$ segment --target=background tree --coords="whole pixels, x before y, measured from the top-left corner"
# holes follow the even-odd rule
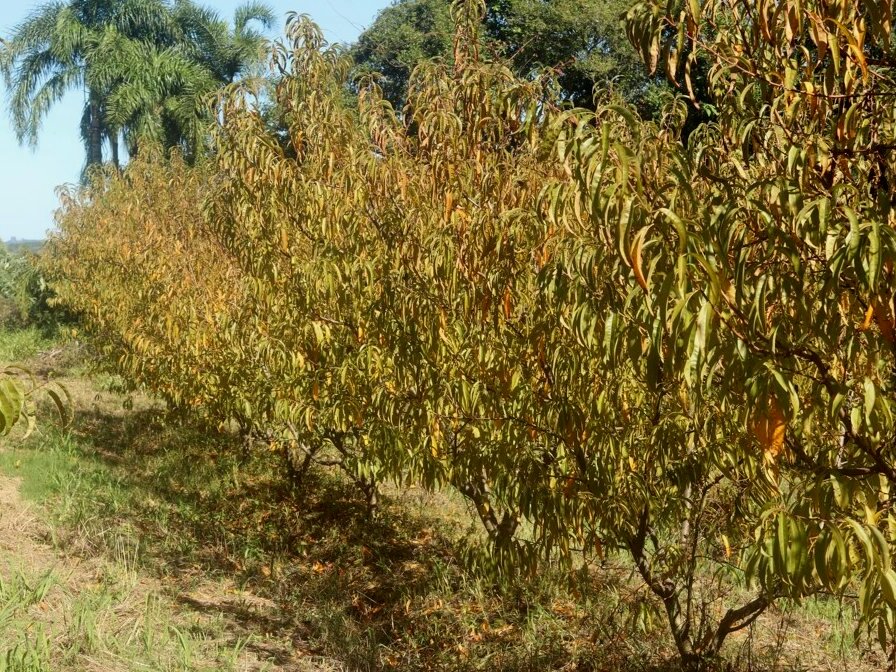
[[[174,19],[184,34],[184,50],[192,60],[204,66],[219,83],[231,83],[247,73],[264,55],[265,36],[263,31],[273,29],[277,16],[269,6],[261,2],[249,1],[237,8],[230,23],[213,10],[188,0],[175,0]],[[256,25],[264,30],[257,30]]]
[[[105,92],[103,121],[108,131],[113,163],[118,165],[118,141],[121,136],[130,156],[136,156],[142,144],[148,143],[165,148],[180,147],[186,157],[195,157],[201,144],[208,116],[206,98],[221,85],[207,69],[193,59],[179,45],[165,46],[129,39],[111,31],[94,52],[95,60],[88,79],[92,85]]]
[[[450,2],[446,0],[404,0],[382,10],[372,25],[360,35],[352,50],[353,55],[361,73],[379,73],[378,83],[387,99],[397,106],[404,101],[410,76],[415,67],[424,61],[451,53],[453,29],[450,13]]]
[[[498,55],[511,59],[517,74],[528,76],[544,68],[555,68],[564,98],[576,105],[592,107],[594,85],[610,85],[645,111],[657,109],[657,93],[666,87],[659,78],[651,76],[626,38],[622,17],[634,2],[626,0],[488,0],[481,36]],[[451,57],[453,27],[450,16],[451,0],[401,0],[381,12],[372,26],[362,34],[353,49],[354,58],[362,71],[374,71],[383,74],[382,86],[386,97],[395,105],[403,102],[410,73],[418,63],[434,57]]]
[[[265,43],[264,34],[253,27],[256,23],[265,29],[272,28],[275,18],[272,9],[260,3],[249,3],[236,9],[232,23],[221,18],[216,12],[187,0],[178,0],[172,11],[172,18],[177,28],[178,41],[171,45],[122,38],[108,45],[108,58],[97,59],[107,67],[96,68],[96,78],[110,94],[107,102],[108,122],[121,129],[130,155],[135,156],[141,143],[148,142],[166,149],[177,147],[188,160],[197,156],[205,145],[210,117],[209,99],[215,91],[249,73],[261,60]]]
[[[488,36],[500,46],[503,55],[512,58],[520,74],[546,67],[558,68],[563,94],[577,105],[591,107],[595,84],[612,85],[629,100],[642,105],[649,104],[653,90],[662,83],[650,76],[627,39],[623,23],[624,14],[633,4],[631,0],[489,0],[485,22]]]
[[[81,122],[87,167],[102,162],[103,140],[113,135],[105,120],[106,92],[91,83],[90,76],[108,32],[135,39],[171,37],[172,26],[166,5],[159,0],[126,0],[122,2],[95,0],[73,0],[40,6],[16,27],[0,52],[0,65],[10,96],[10,108],[13,124],[20,141],[36,143],[41,124],[49,109],[71,89],[82,89],[85,93],[85,104]]]
[[[166,0],[74,0],[41,6],[16,27],[0,49],[0,68],[9,92],[12,121],[20,141],[36,143],[42,122],[50,108],[70,90],[83,89],[86,98],[81,128],[88,168],[103,162],[103,144],[108,141],[113,162],[117,163],[119,138],[123,134],[131,151],[136,151],[139,138],[144,137],[169,145],[195,146],[201,118],[206,117],[204,98],[219,86],[230,82],[257,58],[263,36],[251,28],[251,22],[258,19],[265,28],[271,24],[271,10],[255,2],[237,10],[233,30],[215,14],[187,0],[179,0],[174,6]]]

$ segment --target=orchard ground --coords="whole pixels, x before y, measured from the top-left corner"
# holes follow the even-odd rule
[[[469,571],[464,550],[478,533],[461,501],[413,488],[388,488],[376,519],[371,520],[359,495],[335,473],[318,472],[297,492],[281,479],[276,457],[263,446],[244,447],[237,437],[172,417],[152,399],[120,395],[114,379],[90,371],[87,347],[54,341],[36,331],[0,332],[0,363],[21,362],[40,376],[62,382],[72,394],[74,421],[67,429],[55,424],[48,404],[35,433],[22,442],[15,434],[0,443],[0,670],[391,670],[558,670],[675,670],[663,619],[651,618],[649,598],[621,559],[610,557],[601,566],[589,567],[588,594],[571,591],[560,572],[502,584]],[[799,604],[780,604],[727,643],[726,664],[730,670],[868,671],[884,668],[883,658],[853,634],[854,606],[820,596]]]

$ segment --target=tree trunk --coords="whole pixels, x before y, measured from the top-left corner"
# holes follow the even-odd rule
[[[89,123],[87,137],[87,169],[102,164],[102,148],[103,136],[102,107],[100,97],[96,92],[91,90],[89,93]]]
[[[110,133],[109,138],[111,153],[111,161],[116,168],[120,168],[119,149],[119,141],[118,132],[117,130]]]

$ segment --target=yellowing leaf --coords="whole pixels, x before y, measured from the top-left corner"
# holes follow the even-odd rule
[[[645,227],[635,236],[630,253],[631,265],[637,282],[644,291],[648,291],[648,284],[643,271],[643,266],[642,253],[644,241],[649,228]]]
[[[784,447],[786,428],[786,422],[775,399],[771,397],[768,401],[767,408],[760,412],[754,424],[753,430],[756,438],[763,449],[766,460],[772,463],[776,462]]]
[[[861,331],[865,331],[869,329],[871,325],[874,313],[873,305],[869,305],[866,311],[864,319],[862,323],[858,328]]]

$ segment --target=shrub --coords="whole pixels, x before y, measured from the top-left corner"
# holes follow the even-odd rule
[[[257,92],[238,86],[220,98],[214,156],[200,169],[147,157],[67,198],[51,248],[59,299],[84,317],[117,371],[169,401],[223,423],[234,419],[282,453],[298,473],[314,462],[345,469],[373,504],[382,479],[457,489],[485,526],[478,560],[499,572],[526,576],[542,562],[562,562],[581,581],[607,553],[626,555],[666,620],[683,661],[697,669],[718,655],[727,635],[749,625],[776,600],[861,586],[862,614],[886,648],[893,645],[896,574],[888,551],[892,534],[894,319],[892,188],[887,109],[889,61],[865,53],[889,53],[888,3],[839,3],[836,22],[831,3],[784,3],[771,15],[768,2],[693,3],[669,17],[660,5],[641,5],[630,13],[630,35],[653,67],[662,57],[671,77],[689,87],[689,62],[706,59],[718,117],[685,136],[686,100],[673,99],[652,123],[610,99],[595,112],[564,109],[548,79],[525,80],[477,53],[478,4],[459,3],[453,64],[434,62],[417,69],[402,112],[391,109],[374,85],[362,86],[357,108],[344,99],[350,65],[306,19],[290,18],[287,43],[273,47],[271,94],[285,128],[270,129]]]

